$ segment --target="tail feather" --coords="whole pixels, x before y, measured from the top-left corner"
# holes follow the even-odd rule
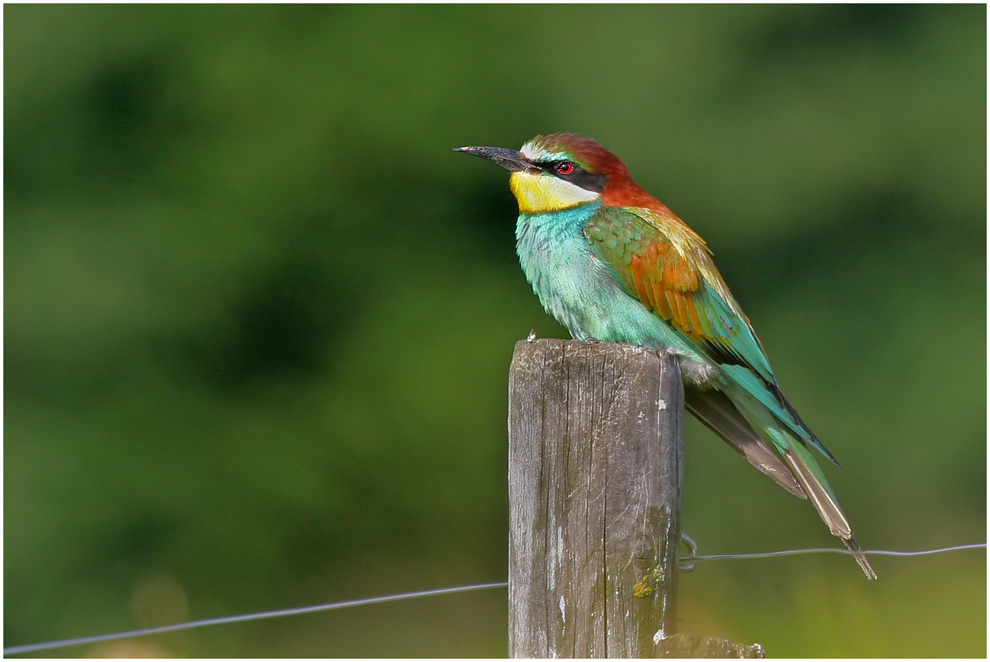
[[[793,439],[792,450],[784,454],[784,459],[808,495],[812,503],[832,534],[841,539],[849,551],[858,552],[860,548],[854,537],[850,526],[834,495],[822,476],[816,475],[821,473],[816,466],[811,464],[814,460],[809,451],[801,445],[799,441]],[[877,580],[877,575],[864,555],[856,554],[855,559],[868,579]]]
[[[748,425],[749,432],[755,433],[763,441],[763,448],[774,448],[786,464],[789,472],[812,504],[833,535],[841,539],[848,549],[857,553],[860,549],[852,533],[852,529],[814,456],[808,446],[824,448],[802,422],[800,427],[804,434],[797,435],[794,429],[799,419],[789,413],[793,410],[788,404],[786,410],[771,409],[766,405],[776,402],[768,391],[763,393],[751,393],[752,384],[729,379],[722,384],[725,396],[735,413],[743,418]],[[877,575],[864,555],[856,554],[855,559],[868,579],[876,579]],[[740,450],[738,431],[722,428],[718,433],[735,447]],[[735,441],[728,438],[732,432],[736,432]],[[710,401],[708,410],[701,406],[705,413],[713,409]],[[709,426],[713,425],[701,417]],[[731,371],[725,371],[732,378]],[[746,440],[752,446],[752,440]]]
[[[685,404],[692,414],[741,454],[754,466],[796,497],[806,499],[806,494],[777,454],[763,441],[753,428],[739,412],[728,397],[721,391],[688,389],[685,393]]]
[[[869,580],[874,580],[878,579],[877,575],[868,561],[865,555],[861,554],[854,554],[855,559]],[[854,537],[850,536],[850,539],[843,539],[843,542],[847,548],[854,553],[862,550]]]
[[[843,539],[848,539],[852,537],[851,527],[833,495],[813,472],[804,459],[799,457],[795,442],[791,450],[784,454],[784,459],[810,499],[815,508],[829,528],[832,534]]]

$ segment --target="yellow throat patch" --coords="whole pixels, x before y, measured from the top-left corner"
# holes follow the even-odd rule
[[[523,171],[515,171],[510,176],[510,187],[517,200],[520,212],[530,214],[565,209],[597,199],[601,194],[587,190],[548,174]]]

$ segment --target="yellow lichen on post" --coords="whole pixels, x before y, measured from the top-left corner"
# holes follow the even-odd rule
[[[654,590],[650,583],[650,575],[644,575],[641,581],[633,586],[633,595],[637,598],[643,598],[651,596]]]

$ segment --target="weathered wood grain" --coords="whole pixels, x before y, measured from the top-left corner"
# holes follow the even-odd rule
[[[683,444],[683,389],[674,357],[631,345],[540,339],[516,344],[510,373],[509,396],[509,494],[510,504],[509,601],[510,655],[514,657],[654,657],[664,652],[657,642],[673,633],[676,620],[677,556],[679,542]]]

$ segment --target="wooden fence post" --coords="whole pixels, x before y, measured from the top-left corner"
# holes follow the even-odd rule
[[[664,652],[658,643],[673,632],[675,625],[683,444],[683,387],[674,357],[631,345],[541,339],[520,341],[515,348],[509,379],[509,489],[510,511],[509,566],[509,650],[511,657],[655,657]]]

